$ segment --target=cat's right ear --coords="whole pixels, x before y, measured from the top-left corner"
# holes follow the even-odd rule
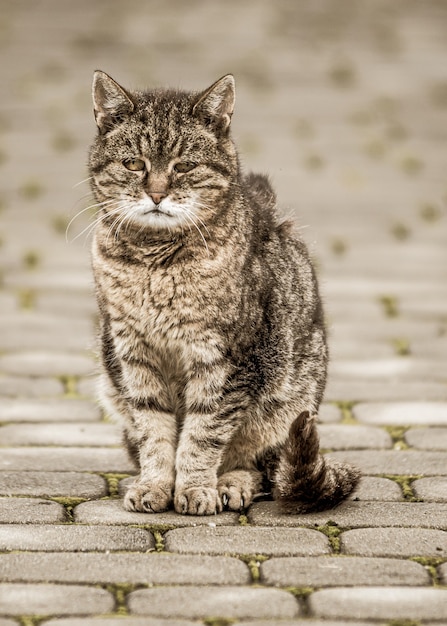
[[[95,70],[93,79],[92,92],[95,119],[100,133],[104,134],[111,130],[116,124],[122,121],[133,112],[135,106],[130,96],[120,85],[104,72]]]

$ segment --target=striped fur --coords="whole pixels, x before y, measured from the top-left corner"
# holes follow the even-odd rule
[[[248,506],[258,492],[271,488],[287,513],[334,506],[354,488],[359,476],[355,470],[321,459],[314,419],[324,391],[328,358],[322,309],[315,275],[304,243],[293,234],[291,225],[277,219],[275,194],[264,175],[243,176],[229,131],[234,104],[234,80],[228,74],[202,93],[165,91],[127,92],[102,71],[94,74],[93,97],[98,133],[89,155],[92,188],[99,207],[92,252],[101,327],[102,370],[102,399],[107,412],[123,419],[125,444],[141,473],[123,500],[127,510],[158,512],[173,506],[180,513],[204,515]]]

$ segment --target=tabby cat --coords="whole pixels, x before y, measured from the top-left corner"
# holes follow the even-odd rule
[[[103,376],[101,394],[107,413],[124,418],[124,442],[141,473],[123,498],[126,510],[156,513],[172,507],[180,514],[207,515],[248,506],[259,493],[272,492],[284,512],[292,513],[314,511],[335,506],[353,490],[360,476],[356,469],[321,457],[315,419],[324,390],[328,357],[322,309],[315,275],[304,243],[292,233],[292,225],[277,218],[275,193],[264,175],[243,175],[229,129],[235,101],[234,78],[227,74],[201,93],[167,90],[127,91],[104,72],[96,71],[93,83],[93,101],[98,133],[88,156],[92,188],[99,210],[95,229],[92,258],[100,316]]]

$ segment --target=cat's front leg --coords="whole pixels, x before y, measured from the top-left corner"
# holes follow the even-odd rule
[[[139,423],[139,428],[134,428],[125,431],[125,441],[129,450],[133,451],[133,455],[140,467],[140,473],[134,484],[130,486],[124,498],[124,508],[129,511],[156,513],[167,510],[172,503],[175,479],[175,458],[176,424],[175,416],[167,412],[155,411],[146,411],[144,415],[140,415],[138,420],[133,412],[134,423]]]

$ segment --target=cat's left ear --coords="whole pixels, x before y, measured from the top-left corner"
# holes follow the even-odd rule
[[[192,114],[206,123],[222,130],[227,130],[230,124],[235,102],[235,84],[234,77],[230,74],[222,77],[200,95],[193,107]]]
[[[126,117],[131,114],[134,109],[134,104],[125,90],[108,75],[104,72],[95,70],[93,79],[92,92],[95,119],[100,132],[103,134],[109,131]]]

